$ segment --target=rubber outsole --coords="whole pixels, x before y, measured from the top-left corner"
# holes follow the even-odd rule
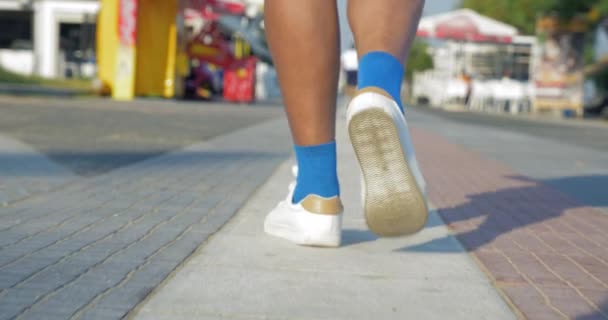
[[[412,234],[424,228],[428,217],[428,208],[424,197],[408,165],[400,139],[398,129],[391,116],[381,108],[371,107],[353,114],[348,127],[350,138],[362,170],[365,187],[364,209],[366,222],[370,230],[381,237],[394,237]]]

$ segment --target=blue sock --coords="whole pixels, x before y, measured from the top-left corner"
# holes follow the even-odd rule
[[[378,87],[384,90],[392,96],[399,106],[403,113],[403,108],[401,100],[401,86],[404,74],[404,68],[401,62],[391,54],[380,51],[374,51],[366,54],[359,60],[358,77],[358,88],[361,89],[368,87]]]
[[[337,175],[337,170],[336,143],[333,141],[325,144],[310,146],[294,146],[298,169],[297,182],[292,201],[297,204],[308,195],[312,194],[328,198],[339,195],[339,187]]]

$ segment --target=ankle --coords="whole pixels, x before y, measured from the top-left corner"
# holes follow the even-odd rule
[[[401,97],[401,89],[404,73],[403,64],[397,58],[386,52],[380,51],[374,51],[366,54],[360,58],[358,74],[358,88],[361,89],[368,87],[378,87],[388,92],[398,105],[403,112]]]
[[[339,195],[339,185],[337,176],[336,159],[336,143],[333,141],[325,144],[310,146],[294,146],[296,157],[298,164],[298,172],[296,185],[292,201],[298,203],[311,194],[325,198],[330,198]]]

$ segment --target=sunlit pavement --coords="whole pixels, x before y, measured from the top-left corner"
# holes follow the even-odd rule
[[[362,214],[360,201],[359,174],[352,149],[348,144],[342,115],[337,138],[342,200],[345,206],[343,243],[340,249],[326,249],[299,247],[285,241],[269,237],[263,233],[262,222],[265,214],[286,196],[288,183],[293,179],[290,168],[292,161],[285,163],[241,210],[227,226],[196,254],[140,308],[134,319],[473,319],[515,319],[512,312],[474,261],[448,231],[436,213],[432,214],[427,228],[415,236],[395,239],[379,239],[367,230]]]
[[[325,249],[297,247],[262,234],[262,220],[266,212],[285,196],[290,179],[289,136],[284,119],[253,123],[251,127],[228,132],[181,149],[176,143],[172,152],[90,177],[82,177],[59,188],[24,198],[0,209],[0,319],[21,315],[22,319],[119,318],[126,314],[143,319],[372,319],[504,319],[520,317],[531,319],[604,319],[608,314],[608,195],[608,152],[601,143],[583,139],[608,139],[608,130],[601,127],[572,129],[571,124],[516,121],[508,126],[498,118],[446,114],[409,108],[408,113],[420,162],[429,184],[432,203],[436,208],[426,229],[416,236],[398,239],[377,239],[365,229],[360,210],[357,168],[341,120],[338,134],[341,188],[346,207],[343,248]]]
[[[50,319],[87,318],[120,319],[132,309],[175,268],[238,210],[243,203],[289,154],[289,138],[284,119],[271,120],[283,112],[278,106],[190,105],[153,101],[118,104],[100,100],[71,101],[55,100],[53,105],[25,99],[1,107],[17,109],[3,114],[16,120],[2,124],[3,134],[13,138],[5,139],[0,160],[1,192],[11,197],[0,209],[0,319]],[[49,185],[53,181],[58,182],[46,189],[30,188],[29,194],[13,196],[16,190],[33,185]],[[57,176],[70,178],[59,182]],[[105,137],[114,137],[114,141],[106,141]],[[62,151],[66,157],[55,157]]]

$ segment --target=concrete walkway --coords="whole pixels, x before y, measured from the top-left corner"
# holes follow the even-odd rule
[[[163,279],[230,218],[288,155],[289,141],[285,120],[281,119],[266,122],[192,145],[186,148],[89,178],[82,178],[65,186],[12,203],[0,209],[0,319],[121,319],[146,297]]]
[[[343,247],[336,249],[327,249],[300,247],[265,235],[262,230],[263,216],[287,194],[286,186],[293,179],[290,172],[291,161],[284,164],[230,222],[153,293],[132,315],[134,319],[469,319],[513,319],[515,316],[484,274],[455,238],[449,235],[447,228],[435,212],[431,216],[427,228],[415,236],[396,239],[378,239],[367,231],[361,212],[358,168],[342,122],[338,124],[339,166],[343,200],[346,207],[344,221]]]

